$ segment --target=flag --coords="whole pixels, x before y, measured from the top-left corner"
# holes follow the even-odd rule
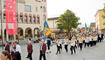
[[[49,27],[47,23],[47,21],[45,21],[44,24],[43,34],[44,36],[44,40],[46,40],[46,37],[51,34],[50,28]]]
[[[85,30],[87,33],[88,29],[87,24],[85,22]]]
[[[44,26],[44,35],[48,36],[48,35],[52,34],[51,33],[50,29],[47,23],[47,21],[45,21]]]
[[[6,6],[5,10],[6,18],[6,30],[8,35],[16,35],[17,33],[17,19],[16,6],[16,0],[6,0]]]

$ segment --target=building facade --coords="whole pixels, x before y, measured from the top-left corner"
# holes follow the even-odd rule
[[[96,26],[95,22],[91,23],[90,24],[90,28],[96,28]]]
[[[96,31],[97,30],[96,25],[96,23],[94,22],[92,23],[90,23],[90,29],[93,29],[90,31]]]
[[[96,28],[97,28],[99,33],[101,33],[105,32],[105,18],[102,17],[105,16],[105,14],[103,10],[98,10],[95,16]]]
[[[48,18],[47,23],[48,21],[49,28],[50,26],[51,31],[56,31],[57,29],[57,20],[60,18],[58,17],[51,17],[53,18]]]
[[[29,38],[32,38],[39,37],[40,33],[40,32],[43,28],[44,21],[47,20],[47,4],[46,0],[15,0],[18,2],[16,3],[17,9],[17,25],[18,29],[17,27],[18,34],[13,36],[13,38],[17,39],[18,38],[23,38],[23,39],[31,37]],[[3,24],[2,25],[2,34],[3,40],[6,40],[7,35],[9,39],[10,38],[12,37],[10,35],[9,37],[6,33],[6,21],[5,17],[6,19],[5,12],[5,4],[6,6],[5,0],[0,0],[0,19],[1,19]]]

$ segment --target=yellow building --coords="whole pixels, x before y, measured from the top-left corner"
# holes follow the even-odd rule
[[[96,26],[97,29],[98,27],[98,32],[101,33],[105,32],[105,27],[104,22],[105,24],[105,18],[102,17],[105,16],[105,14],[103,10],[98,10],[95,16]]]

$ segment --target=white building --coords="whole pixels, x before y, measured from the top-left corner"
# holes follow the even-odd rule
[[[17,23],[18,27],[17,29],[18,33],[17,35],[14,35],[15,40],[17,38],[24,38],[22,39],[29,37],[34,38],[40,35],[40,32],[43,28],[43,24],[46,19],[47,21],[47,5],[46,0],[17,0],[17,13],[18,15],[17,16],[18,20],[17,18],[18,25]],[[6,21],[5,16],[6,18],[5,13],[5,0],[0,0],[0,19],[2,19],[2,24],[3,22],[2,28],[3,34],[2,32],[3,38],[3,40],[6,40],[6,36],[8,36],[10,39],[10,36],[6,35],[6,22],[5,24]]]

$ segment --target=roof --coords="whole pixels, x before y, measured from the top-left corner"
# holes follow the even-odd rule
[[[96,25],[96,23],[94,22],[90,24],[90,27],[95,27]]]
[[[101,9],[97,11],[95,15],[96,16],[98,12],[104,10],[102,9]]]
[[[53,18],[48,18],[48,20],[56,20],[60,18],[58,17],[51,17]]]

